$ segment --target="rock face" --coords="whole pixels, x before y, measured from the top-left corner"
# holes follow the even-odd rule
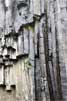
[[[66,48],[67,40],[67,15],[67,0],[0,0],[0,101],[67,101],[67,46]]]

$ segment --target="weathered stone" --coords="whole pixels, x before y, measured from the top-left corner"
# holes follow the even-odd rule
[[[67,42],[67,1],[65,0],[0,0],[0,101],[49,101],[67,101],[67,46],[66,48]]]

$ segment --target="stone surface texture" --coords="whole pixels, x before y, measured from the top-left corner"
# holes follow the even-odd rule
[[[67,0],[0,0],[0,101],[67,101],[67,45]]]

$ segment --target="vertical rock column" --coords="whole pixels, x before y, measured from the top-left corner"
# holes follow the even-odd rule
[[[67,22],[66,18],[67,20],[66,16],[67,12],[66,11],[66,5],[67,7],[66,3],[67,1],[65,0],[59,1],[61,0],[57,1],[59,0],[56,0],[56,9],[57,7],[56,16],[56,21],[57,35],[58,42],[59,48],[59,60],[60,70],[61,76],[61,80],[62,94],[65,101],[67,100],[67,88],[66,90],[67,84],[66,70],[67,66],[67,58],[66,45],[66,39],[67,41],[66,36],[66,30],[67,32],[66,28]]]
[[[44,101],[50,101],[50,98],[49,91],[47,78],[46,67],[45,55],[45,51],[44,46],[45,45],[44,42],[45,38],[44,40],[44,36],[45,32],[44,34],[44,28],[46,28],[45,23],[46,25],[45,19],[46,21],[45,17],[46,19],[45,14],[41,19],[39,25],[40,25],[39,29],[40,29],[39,33],[40,31],[39,38],[39,52],[40,62],[41,76],[41,87],[42,93],[41,91],[42,99]]]

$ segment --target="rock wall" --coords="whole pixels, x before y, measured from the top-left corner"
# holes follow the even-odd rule
[[[67,71],[66,66],[67,68],[67,61],[66,63],[67,58],[66,45],[67,40],[66,36],[67,30],[66,26],[67,24],[67,16],[66,18],[67,10],[67,1],[65,0],[17,0],[0,0],[0,76],[0,101],[26,101],[67,101],[67,77],[66,73]]]

